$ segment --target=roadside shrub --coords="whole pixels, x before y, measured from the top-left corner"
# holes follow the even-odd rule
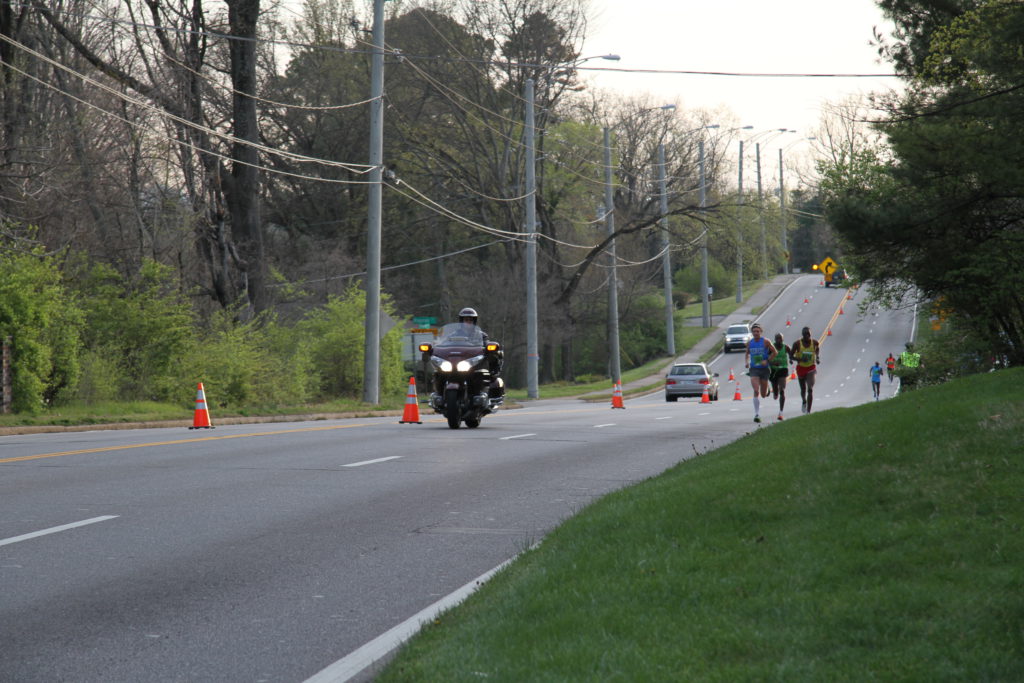
[[[34,413],[46,405],[61,402],[75,389],[79,375],[78,355],[81,313],[72,297],[68,296],[53,258],[40,247],[27,248],[22,244],[12,246],[3,239],[0,243],[0,337],[11,339],[12,411]]]
[[[171,400],[180,390],[180,371],[188,362],[187,353],[195,341],[194,320],[191,308],[176,283],[171,268],[147,260],[133,277],[127,279],[107,264],[93,265],[81,282],[80,289],[85,313],[84,346],[93,357],[91,361],[92,369],[98,372],[98,354],[110,365],[101,371],[102,381],[115,381],[117,397],[122,400]],[[94,394],[96,389],[93,384],[90,389]]]
[[[308,344],[308,351],[318,393],[320,398],[362,397],[363,387],[365,328],[365,293],[356,285],[352,285],[340,296],[331,296],[326,305],[311,312],[296,325],[296,334]],[[381,339],[381,355],[380,390],[382,395],[402,392],[407,380],[401,358],[402,325],[397,325]],[[392,312],[390,301],[382,297],[382,310]]]

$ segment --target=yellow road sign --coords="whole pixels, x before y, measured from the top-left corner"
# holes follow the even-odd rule
[[[829,257],[825,257],[825,259],[819,264],[819,268],[823,273],[828,274],[832,273],[837,269],[838,265],[834,260]]]

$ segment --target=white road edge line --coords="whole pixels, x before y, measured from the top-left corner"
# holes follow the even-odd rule
[[[534,433],[529,433],[525,434],[522,434],[504,437],[502,437],[498,440],[511,440],[515,439],[524,438],[537,435]]]
[[[381,458],[358,462],[344,465],[346,467],[356,467],[388,461],[401,458],[403,456],[390,456]]]
[[[436,602],[322,670],[305,681],[305,683],[343,683],[349,680],[413,636],[423,624],[429,622],[439,613],[461,602],[496,573],[517,558],[513,557],[471,581],[447,596]]]
[[[18,536],[0,540],[0,546],[6,545],[72,529],[79,527],[117,518],[117,515],[106,515],[67,524],[38,531]]]
[[[602,428],[604,427],[615,426],[616,423],[603,423],[605,424],[600,424],[594,425],[594,428]]]

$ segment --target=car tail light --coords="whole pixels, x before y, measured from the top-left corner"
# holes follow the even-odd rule
[[[666,385],[673,385],[676,383],[675,380],[669,379],[666,380]]]
[[[701,379],[699,383],[705,385],[710,384],[710,383],[709,379],[705,378],[703,379]]]

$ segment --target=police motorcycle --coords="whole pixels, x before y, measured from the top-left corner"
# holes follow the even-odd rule
[[[436,413],[445,415],[450,429],[458,429],[462,421],[469,429],[478,427],[483,416],[493,412],[503,404],[505,392],[503,380],[499,375],[503,359],[503,352],[499,343],[487,339],[481,328],[470,322],[444,324],[435,343],[420,344],[419,349],[433,370],[435,389],[430,398],[430,404]]]

